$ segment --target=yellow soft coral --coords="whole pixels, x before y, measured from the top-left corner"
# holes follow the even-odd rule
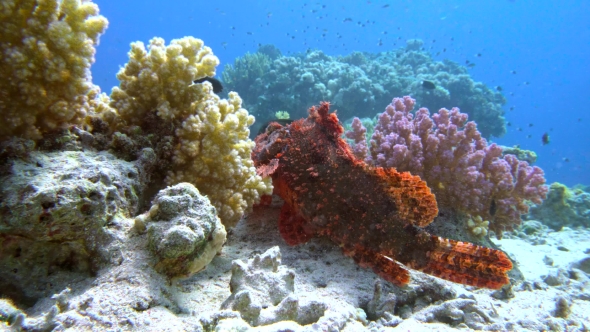
[[[121,83],[119,88],[114,88],[111,97],[111,106],[117,109],[124,125],[141,125],[147,114],[154,111],[162,121],[175,128],[175,145],[171,167],[165,180],[168,185],[184,182],[193,183],[202,193],[206,194],[217,209],[219,217],[226,227],[234,226],[243,214],[259,201],[261,195],[271,193],[272,187],[269,180],[264,180],[257,175],[250,156],[254,144],[249,138],[249,126],[253,124],[254,117],[241,107],[242,101],[236,92],[229,92],[229,100],[221,99],[213,93],[211,83],[193,84],[195,79],[215,75],[215,68],[220,62],[201,40],[191,37],[174,40],[167,47],[161,38],[152,38],[147,51],[142,43],[133,43],[129,62],[117,75]]]
[[[18,136],[34,139],[40,138],[42,133],[70,124],[80,124],[86,113],[94,107],[92,98],[96,95],[97,88],[91,83],[90,66],[94,61],[95,47],[98,43],[99,36],[107,29],[108,21],[98,14],[98,7],[92,2],[76,0],[2,0],[0,4],[0,91],[0,113],[3,118],[3,124],[0,128],[0,139]]]
[[[472,234],[479,237],[484,237],[488,234],[489,228],[489,221],[485,220],[480,216],[470,216],[470,218],[467,223],[467,227]]]

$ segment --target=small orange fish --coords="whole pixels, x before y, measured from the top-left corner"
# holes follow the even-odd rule
[[[265,132],[257,137],[252,157],[260,175],[272,177],[275,193],[285,200],[279,219],[279,231],[289,245],[303,243],[316,236],[325,236],[342,247],[344,253],[353,258],[361,267],[370,267],[384,279],[400,286],[406,285],[410,280],[410,276],[404,265],[444,279],[468,285],[497,289],[510,282],[506,274],[512,267],[512,263],[503,252],[469,243],[451,240],[432,235],[423,230],[435,217],[438,211],[435,197],[422,179],[407,172],[401,173],[392,168],[388,169],[372,167],[355,158],[349,146],[341,137],[343,129],[335,113],[329,113],[329,103],[323,102],[319,108],[311,107],[308,118],[296,121],[286,126],[272,122]]]

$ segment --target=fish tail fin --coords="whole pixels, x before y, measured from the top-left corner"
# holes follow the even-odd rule
[[[431,236],[431,239],[434,243],[433,249],[427,253],[428,259],[426,265],[415,268],[424,272],[444,279],[462,284],[493,289],[498,289],[510,282],[506,273],[512,269],[512,263],[505,253],[501,251],[476,245],[471,243],[452,240],[436,236]]]

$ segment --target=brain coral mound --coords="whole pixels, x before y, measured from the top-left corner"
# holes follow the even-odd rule
[[[128,62],[117,74],[121,86],[113,88],[110,105],[119,112],[114,116],[107,112],[103,118],[119,131],[111,147],[132,152],[139,149],[128,147],[135,144],[155,148],[162,162],[160,169],[166,176],[164,181],[170,185],[182,182],[190,182],[209,198],[217,210],[221,220],[226,227],[234,226],[242,215],[264,194],[270,194],[272,187],[269,180],[263,180],[257,175],[249,155],[254,144],[249,138],[249,128],[254,122],[254,117],[241,107],[242,101],[236,92],[230,92],[227,100],[221,99],[214,93],[210,83],[193,84],[194,80],[207,76],[214,76],[219,60],[199,38],[187,37],[171,41],[167,47],[162,38],[151,39],[147,51],[141,42],[133,43]]]
[[[0,4],[0,100],[0,113],[3,118],[3,123],[0,127],[0,141],[16,135],[38,140],[44,132],[59,128],[67,124],[81,123],[87,113],[93,106],[93,95],[98,88],[91,83],[90,65],[94,62],[95,46],[108,24],[107,20],[98,14],[97,4],[75,0],[2,0]]]
[[[381,111],[381,105],[389,104],[391,95],[413,95],[420,107],[437,108],[443,105],[458,107],[477,123],[483,137],[502,136],[506,131],[502,107],[506,102],[501,93],[492,90],[480,82],[475,82],[470,76],[466,68],[450,60],[434,61],[429,53],[422,50],[422,40],[409,40],[406,47],[393,51],[377,53],[366,53],[354,52],[346,56],[333,57],[316,50],[290,56],[283,56],[274,48],[265,45],[253,54],[248,54],[236,60],[234,64],[226,66],[223,72],[223,79],[227,87],[239,91],[244,95],[258,97],[245,100],[246,107],[264,123],[271,118],[277,110],[287,111],[295,118],[307,116],[301,110],[307,109],[319,100],[330,101],[338,111],[339,118],[346,119],[356,115],[362,117],[372,117]],[[434,82],[436,89],[426,89],[421,85],[424,80]]]

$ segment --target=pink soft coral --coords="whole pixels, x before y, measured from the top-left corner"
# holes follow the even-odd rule
[[[423,178],[436,194],[438,205],[454,207],[473,216],[480,216],[485,220],[491,220],[489,228],[500,238],[503,231],[511,229],[515,225],[520,224],[522,214],[528,213],[528,202],[539,203],[545,198],[548,190],[542,169],[519,160],[513,155],[502,156],[502,149],[495,144],[489,145],[477,129],[475,122],[467,122],[467,114],[461,113],[457,107],[449,111],[443,108],[431,117],[427,108],[420,108],[414,116],[411,112],[416,101],[408,96],[402,98],[394,98],[392,102],[380,116],[370,142],[370,155],[365,160],[377,166],[394,167],[399,171],[408,171]],[[359,132],[357,127],[352,129]]]

